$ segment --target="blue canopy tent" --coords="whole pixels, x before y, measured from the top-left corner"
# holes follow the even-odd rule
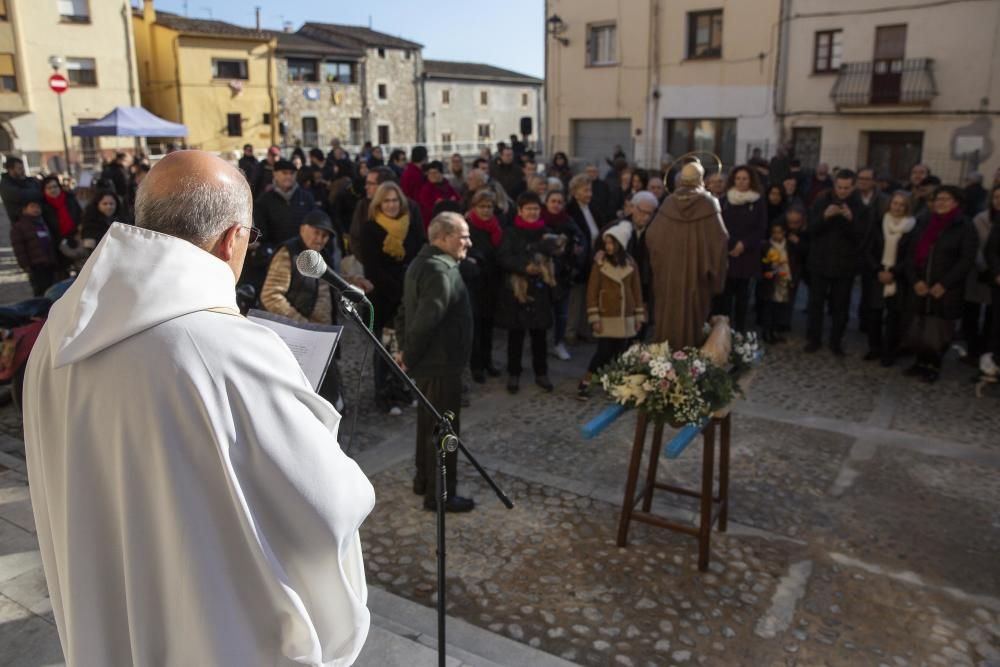
[[[141,107],[117,107],[101,119],[72,127],[71,131],[73,136],[84,137],[113,136],[153,137],[183,137],[187,135],[187,129],[185,125],[171,122],[158,117]]]

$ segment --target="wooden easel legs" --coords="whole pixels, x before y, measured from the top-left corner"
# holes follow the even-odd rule
[[[699,546],[698,570],[707,571],[709,561],[711,530],[717,519],[719,532],[725,532],[727,527],[731,416],[711,419],[703,429],[703,450],[701,491],[656,482],[656,475],[663,442],[663,424],[655,424],[645,483],[637,495],[638,478],[648,429],[648,419],[645,414],[639,413],[619,523],[617,542],[619,547],[626,547],[630,522],[635,520],[697,537]],[[653,494],[656,489],[695,498],[700,501],[699,519],[697,525],[680,524],[651,513]],[[719,434],[719,495],[714,495],[715,443],[717,430]],[[641,511],[634,509],[642,501]],[[718,513],[713,511],[713,505],[718,505]]]

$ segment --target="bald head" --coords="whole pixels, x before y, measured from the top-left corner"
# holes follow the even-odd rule
[[[238,170],[220,158],[202,151],[188,150],[174,152],[164,157],[150,170],[138,190],[136,200],[136,226],[156,231],[183,239],[208,250],[225,231],[234,226],[251,226],[252,196],[246,180]]]

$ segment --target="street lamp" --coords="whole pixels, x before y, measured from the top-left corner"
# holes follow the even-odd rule
[[[569,46],[569,39],[560,36],[567,28],[566,23],[557,15],[555,14],[547,19],[547,33],[551,36],[558,42],[564,46]]]
[[[70,158],[62,100],[62,94],[56,93],[58,105],[64,151],[65,169],[67,174],[71,174],[70,162]],[[57,73],[64,63],[64,57],[53,55],[49,57],[48,61],[53,70]]]

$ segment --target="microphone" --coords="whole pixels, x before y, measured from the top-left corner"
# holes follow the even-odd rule
[[[340,293],[342,297],[354,303],[359,303],[367,300],[362,290],[348,282],[334,271],[330,269],[319,252],[309,249],[299,254],[296,261],[296,267],[303,276],[321,280],[329,284]]]

